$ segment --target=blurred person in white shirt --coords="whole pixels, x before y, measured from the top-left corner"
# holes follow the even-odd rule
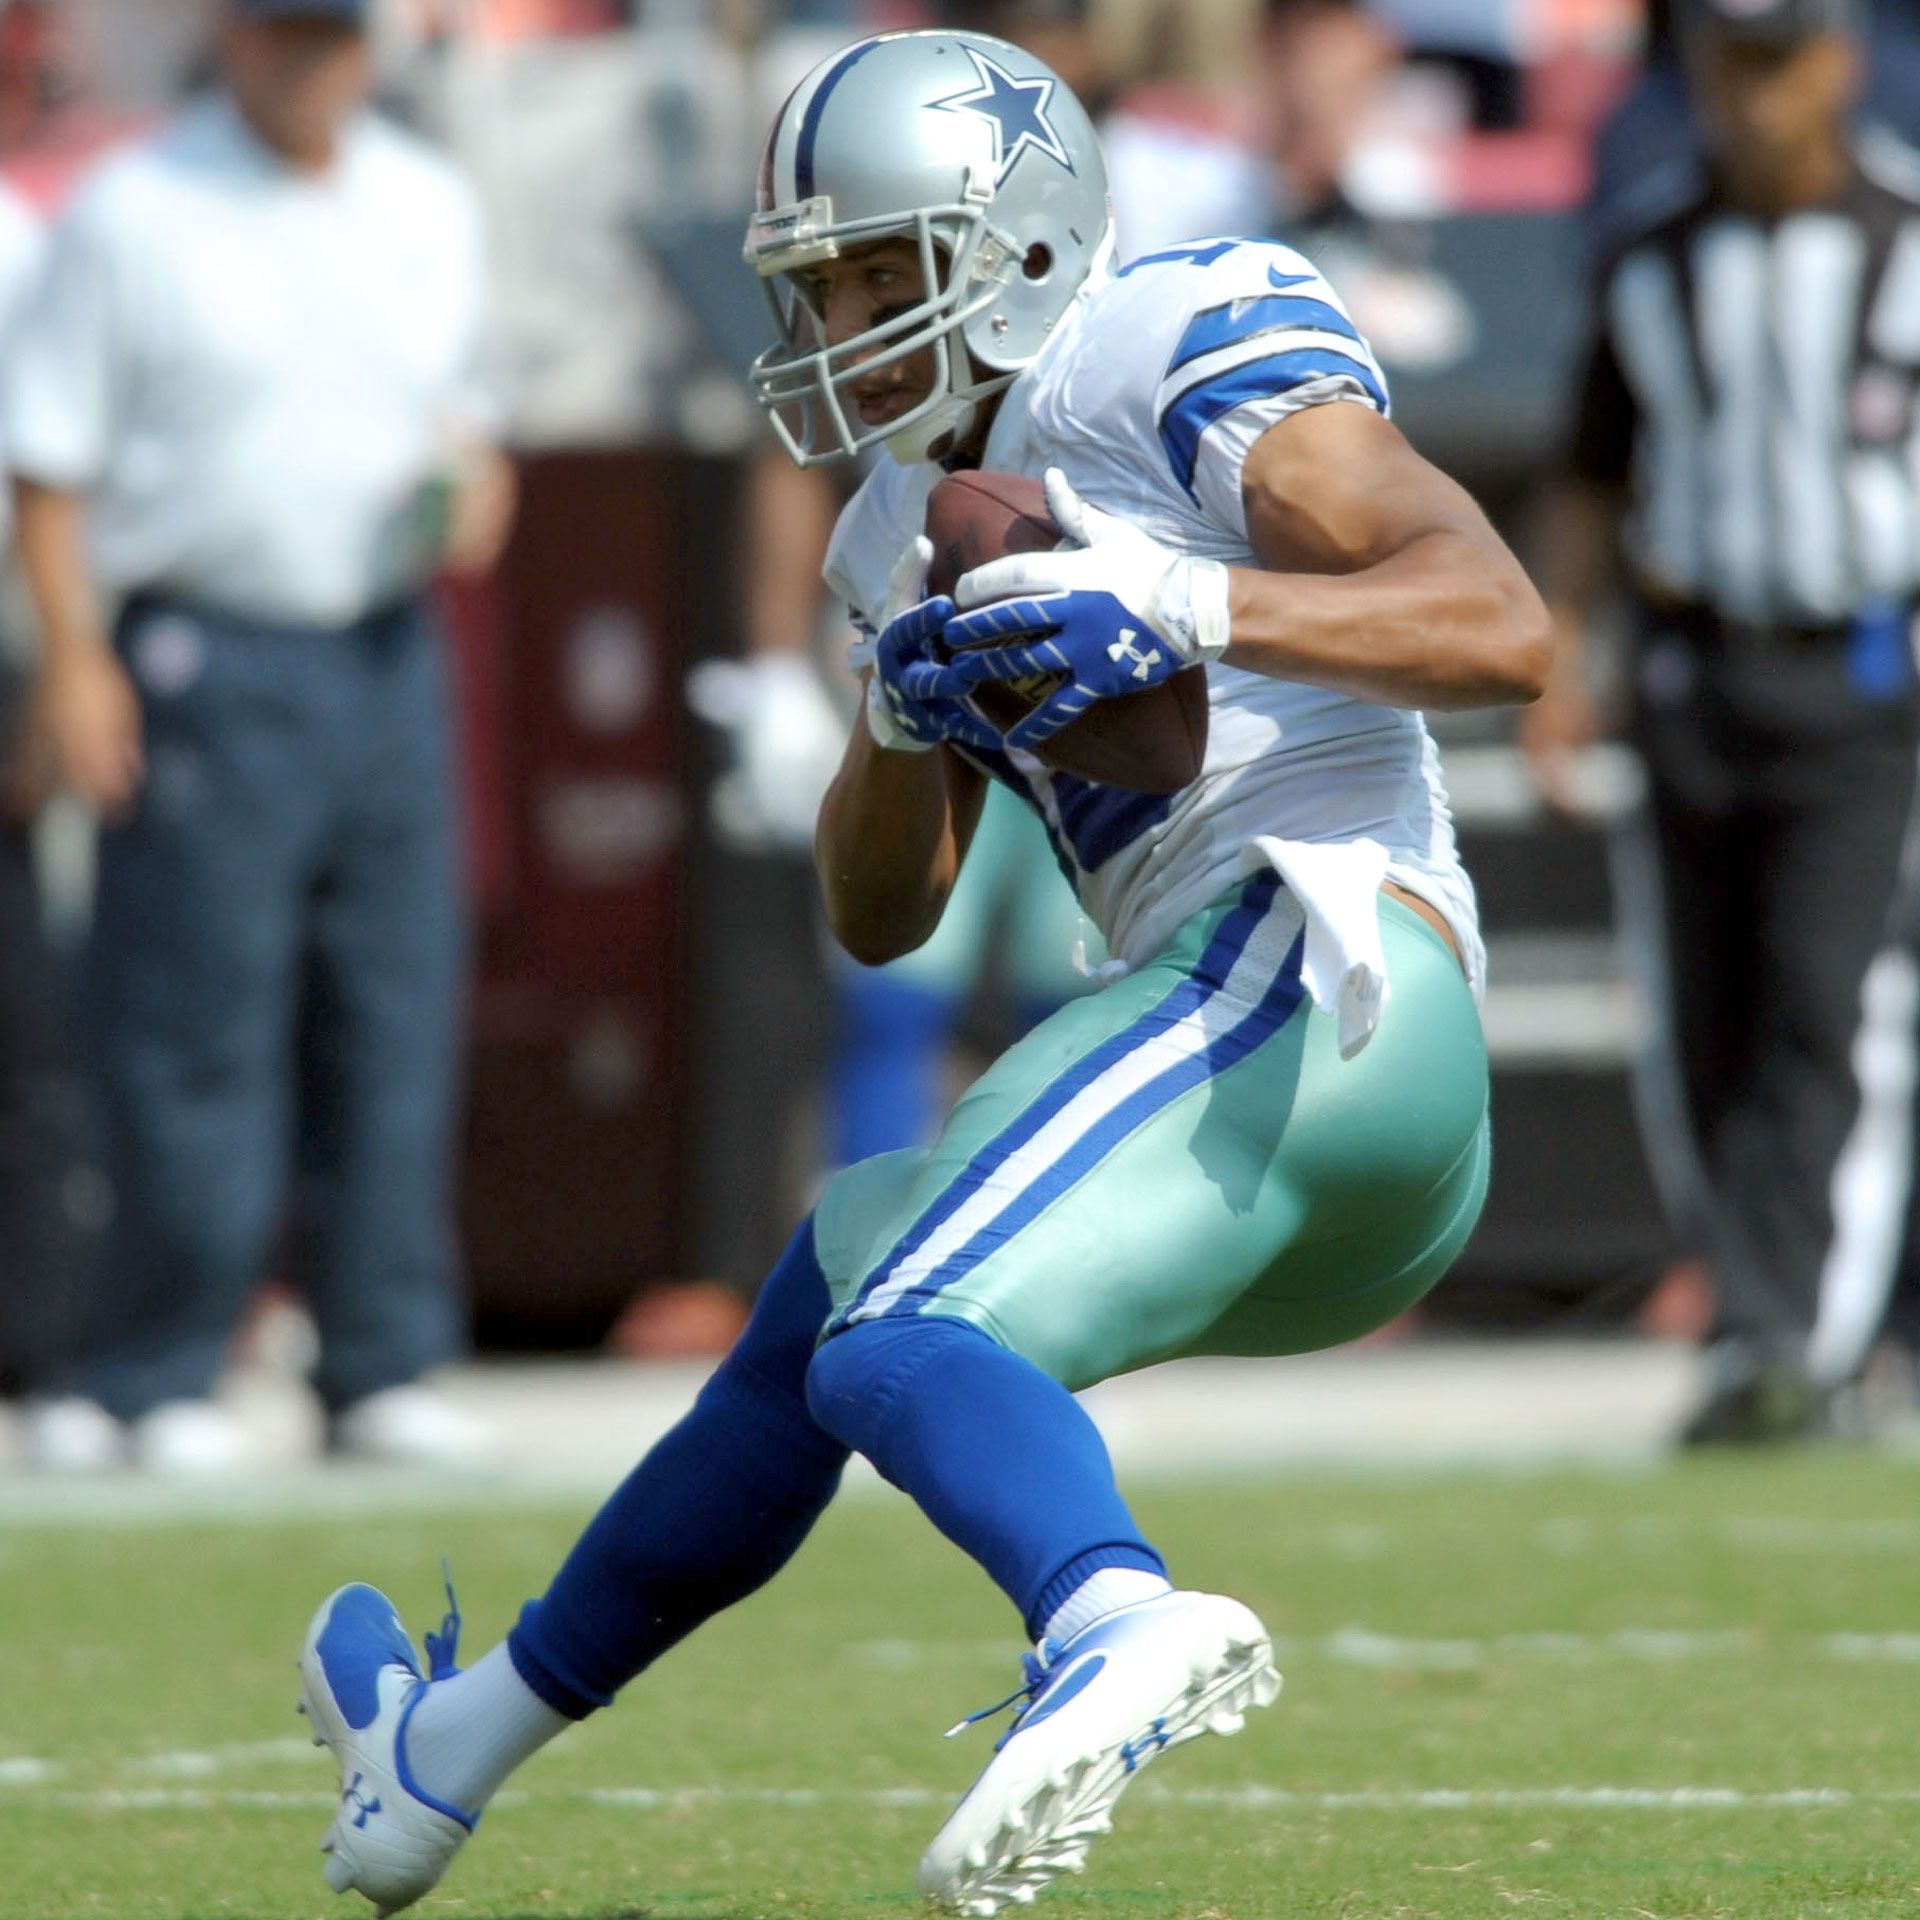
[[[44,934],[29,823],[45,791],[44,776],[21,744],[20,639],[9,616],[0,640],[0,1241],[6,1284],[0,1288],[0,1394],[34,1390],[58,1364],[60,1336],[73,1277],[70,1258],[75,1242],[65,1186],[77,1159],[79,1116],[63,1029],[58,962]],[[30,299],[41,264],[44,234],[38,215],[9,183],[0,180],[0,357],[5,355],[21,310]],[[12,534],[10,503],[0,488],[0,569],[10,558]]]
[[[463,1324],[451,1234],[450,1181],[467,948],[444,660],[423,593],[436,569],[490,566],[511,522],[512,491],[481,374],[485,276],[479,213],[467,186],[436,155],[368,112],[367,0],[226,0],[219,23],[219,85],[154,137],[101,165],[56,228],[45,283],[0,373],[0,429],[16,479],[20,551],[44,640],[30,723],[61,778],[103,816],[96,909],[83,1002],[100,1082],[117,1207],[108,1271],[80,1359],[28,1422],[29,1454],[46,1464],[211,1472],[245,1465],[248,1446],[214,1392],[235,1325],[286,1225],[322,1340],[316,1382],[340,1449],[376,1457],[439,1461],[471,1454],[479,1436],[419,1378],[459,1349]]]
[[[45,234],[41,219],[13,185],[0,178],[0,352],[9,345],[22,314],[32,299],[44,260]],[[10,558],[12,543],[12,501],[0,489],[0,566]]]

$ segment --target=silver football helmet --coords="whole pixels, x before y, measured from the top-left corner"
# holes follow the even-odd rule
[[[1041,62],[1008,42],[969,31],[884,33],[847,47],[812,70],[778,113],[762,156],[744,258],[760,273],[782,337],[751,369],[756,395],[792,456],[804,466],[850,456],[883,441],[902,461],[934,457],[966,439],[982,401],[1004,388],[1035,356],[1080,289],[1112,257],[1113,227],[1104,164],[1089,118],[1064,83]],[[917,243],[927,297],[854,338],[829,346],[822,317],[790,274],[870,243],[897,237]],[[865,373],[932,348],[934,383],[926,398],[885,424],[866,428],[843,404],[846,387]]]

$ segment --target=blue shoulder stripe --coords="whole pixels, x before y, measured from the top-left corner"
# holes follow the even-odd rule
[[[1182,263],[1205,267],[1246,242],[1230,238],[1208,243],[1200,243],[1172,247],[1165,250],[1138,257],[1119,269],[1115,277],[1121,280],[1141,269],[1159,264]]]
[[[1191,496],[1201,439],[1208,427],[1243,404],[1285,392],[1323,377],[1343,375],[1358,382],[1384,414],[1388,411],[1388,398],[1373,370],[1357,357],[1329,348],[1303,348],[1244,363],[1190,386],[1163,409],[1158,423],[1160,439],[1176,477]]]
[[[1349,319],[1330,303],[1304,295],[1279,295],[1233,301],[1198,313],[1184,331],[1166,371],[1170,374],[1204,355],[1275,332],[1308,329],[1335,334],[1362,345],[1361,337]]]

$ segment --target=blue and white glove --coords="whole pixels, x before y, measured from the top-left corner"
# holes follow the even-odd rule
[[[923,598],[927,570],[932,558],[932,543],[922,535],[908,547],[890,578],[880,632],[853,646],[849,661],[856,671],[869,670],[865,716],[871,737],[884,749],[922,753],[950,740],[997,752],[1003,745],[1000,734],[977,717],[956,692],[948,688],[932,647],[957,609],[951,597]]]
[[[947,623],[944,637],[953,657],[935,686],[952,697],[984,681],[1062,675],[1062,682],[1004,736],[1007,747],[1031,748],[1050,738],[1100,699],[1143,691],[1187,667],[1217,658],[1229,643],[1228,572],[1222,563],[1178,553],[1129,523],[1082,500],[1058,468],[1045,474],[1046,496],[1054,519],[1074,546],[998,559],[969,572],[957,583],[956,598],[967,611]]]

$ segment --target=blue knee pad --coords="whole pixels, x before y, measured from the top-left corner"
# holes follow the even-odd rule
[[[950,1317],[920,1315],[860,1322],[830,1338],[815,1355],[807,1376],[808,1405],[818,1427],[869,1459],[886,1479],[910,1495],[940,1531],[982,1565],[1020,1611],[1030,1638],[1038,1639],[1052,1613],[1090,1574],[1106,1567],[1131,1567],[1165,1575],[1163,1558],[1146,1542],[1117,1488],[1106,1448],[1092,1420],[1059,1383],[970,1324]]]

